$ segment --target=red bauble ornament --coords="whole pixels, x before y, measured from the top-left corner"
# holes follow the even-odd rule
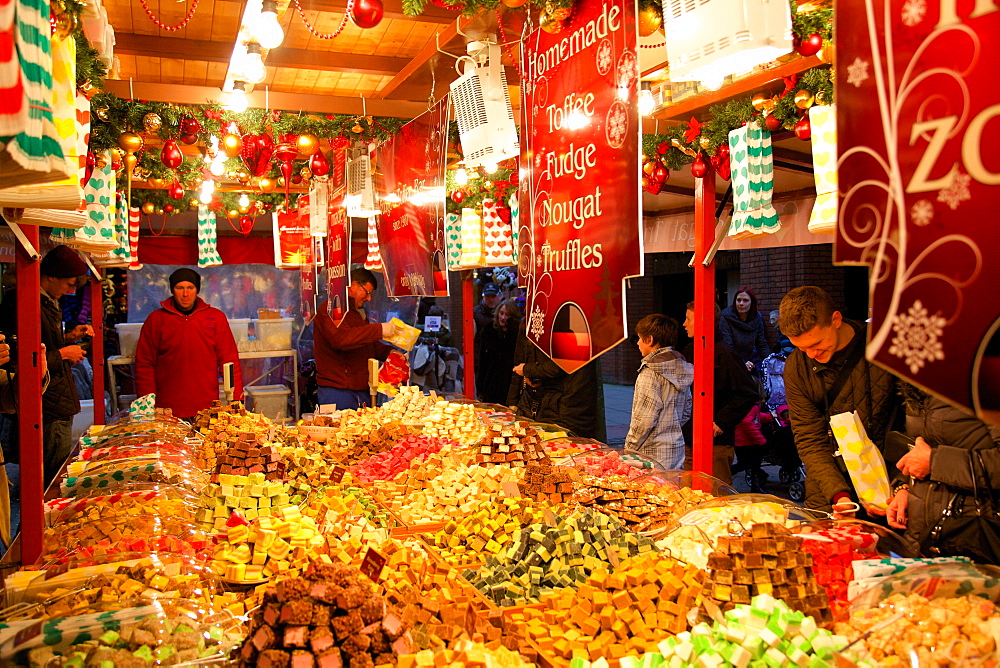
[[[194,117],[186,116],[181,119],[179,125],[179,129],[182,134],[198,134],[201,130],[200,124]]]
[[[663,164],[659,164],[654,167],[650,180],[655,183],[660,184],[664,184],[669,178],[669,171]]]
[[[371,29],[378,25],[382,19],[384,14],[384,7],[381,0],[356,0],[351,11],[351,19],[359,28],[366,29]]]
[[[309,167],[314,176],[318,176],[322,177],[329,174],[331,165],[329,161],[322,150],[317,150],[310,158],[309,163]]]
[[[81,183],[81,186],[85,186],[89,181],[96,164],[96,159],[94,153],[88,151],[85,161],[85,170],[84,177]]]
[[[464,200],[467,194],[462,190],[457,190],[451,193],[451,197],[452,201],[457,204],[461,204]]]
[[[175,200],[181,200],[184,196],[184,189],[176,179],[168,188],[168,196]]]
[[[692,175],[697,178],[703,178],[707,174],[708,166],[705,162],[701,153],[699,152],[691,166]]]
[[[778,131],[781,127],[780,120],[772,114],[768,114],[765,119],[765,125],[768,130],[772,132]]]
[[[163,164],[167,167],[173,169],[177,169],[183,163],[183,155],[176,143],[173,139],[167,139],[164,143],[160,157]]]
[[[794,127],[794,134],[801,140],[808,140],[811,136],[811,124],[808,117],[804,117],[798,121]]]
[[[198,135],[193,133],[189,134],[186,133],[179,136],[180,141],[186,144],[191,145],[197,143],[198,139]]]
[[[274,152],[274,143],[270,136],[247,134],[242,137],[242,147],[240,155],[252,176],[261,177],[269,171],[272,156]]]
[[[464,3],[449,4],[444,0],[429,0],[434,5],[443,8],[456,11],[460,11],[463,7]]]
[[[292,184],[301,184],[303,180],[302,176],[300,174],[296,174],[292,176],[291,181]]]
[[[244,215],[239,218],[239,231],[245,236],[249,235],[253,228],[254,220],[249,215]]]
[[[163,210],[165,214],[170,214],[174,211],[175,207],[171,204],[168,203],[163,206]]]
[[[804,40],[799,41],[795,48],[800,55],[806,57],[814,55],[822,49],[823,45],[823,38],[817,33],[813,33]]]

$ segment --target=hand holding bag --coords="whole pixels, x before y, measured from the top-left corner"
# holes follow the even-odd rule
[[[933,527],[920,541],[921,552],[931,556],[968,556],[978,563],[1000,565],[1000,506],[997,502],[996,494],[981,455],[978,451],[971,451],[969,459],[970,471],[974,487],[971,499],[975,505],[969,505],[970,496],[961,492],[956,492]],[[986,489],[980,488],[977,467],[986,483]]]

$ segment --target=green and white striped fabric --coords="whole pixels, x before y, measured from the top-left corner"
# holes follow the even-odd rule
[[[734,212],[728,236],[740,239],[776,232],[780,229],[778,215],[772,204],[773,186],[773,161],[770,134],[755,121],[729,132],[729,137],[734,205]]]
[[[223,261],[217,250],[217,223],[216,214],[209,210],[207,206],[200,205],[198,209],[198,231],[197,235],[198,251],[198,267],[203,268],[222,265]]]

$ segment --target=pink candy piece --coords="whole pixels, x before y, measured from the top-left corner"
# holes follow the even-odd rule
[[[424,459],[428,456],[438,452],[445,446],[458,446],[457,442],[450,438],[409,435],[404,437],[392,448],[385,452],[377,454],[359,463],[351,469],[352,475],[361,482],[372,482],[380,480],[391,480],[409,467],[411,462],[416,459]]]
[[[572,465],[583,470],[586,474],[597,477],[605,478],[617,475],[632,479],[640,477],[649,471],[624,463],[617,452],[594,452],[574,457]]]

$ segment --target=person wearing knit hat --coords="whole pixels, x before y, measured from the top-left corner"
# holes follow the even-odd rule
[[[238,349],[226,316],[221,310],[212,307],[199,297],[202,277],[192,269],[183,267],[170,274],[169,285],[172,296],[161,302],[161,307],[148,316],[141,330],[136,352],[135,372],[137,395],[156,394],[156,406],[170,408],[175,416],[189,420],[219,397],[219,377],[222,365],[231,361],[234,365],[234,399],[243,399],[242,375]]]
[[[66,295],[75,294],[83,278],[88,274],[87,264],[75,250],[62,244],[47,252],[40,263],[41,341],[45,347],[46,361],[50,376],[48,388],[42,397],[44,479],[46,487],[56,476],[72,450],[71,435],[73,416],[80,412],[81,407],[71,367],[86,358],[86,350],[75,342],[85,337],[95,335],[92,326],[88,324],[79,325],[64,333],[60,298]],[[0,306],[0,331],[10,335],[17,331],[16,312],[16,290],[6,294]]]

